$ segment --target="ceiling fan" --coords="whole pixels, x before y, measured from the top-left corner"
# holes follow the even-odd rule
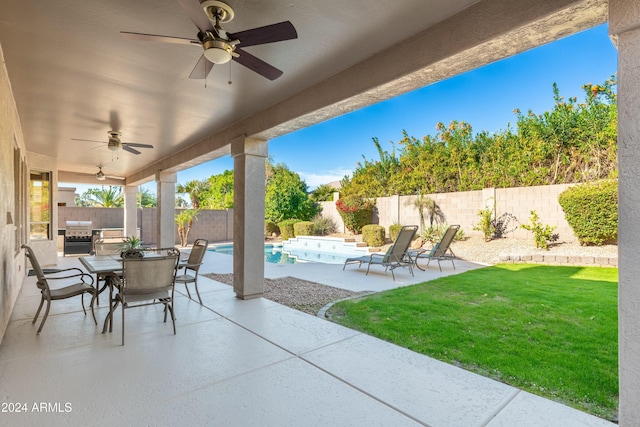
[[[234,33],[227,33],[220,24],[231,21],[234,17],[234,11],[230,6],[223,2],[215,0],[178,0],[181,6],[189,16],[199,30],[196,39],[128,32],[120,32],[123,37],[132,39],[201,46],[205,50],[188,78],[195,79],[204,79],[211,70],[214,64],[223,64],[233,60],[270,80],[274,80],[281,76],[284,72],[241,49],[252,46],[293,39],[297,38],[297,33],[291,22],[287,21]]]
[[[98,171],[95,175],[96,179],[102,181],[108,178],[111,179],[115,179],[122,180],[126,179],[123,177],[115,176],[111,176],[105,175],[103,171],[102,170],[102,166],[100,165],[98,165],[99,170]]]
[[[125,142],[121,142],[120,138],[121,132],[111,130],[107,132],[110,137],[106,143],[109,150],[113,151],[117,151],[122,150],[135,154],[141,154],[141,152],[134,148],[153,148],[153,145],[136,143]],[[100,143],[105,143],[105,141],[98,141],[94,140],[80,139],[72,138],[72,140],[79,141],[95,142]]]

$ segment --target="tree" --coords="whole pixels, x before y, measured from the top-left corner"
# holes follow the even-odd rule
[[[329,184],[320,184],[315,190],[308,195],[314,202],[329,201],[333,200],[333,196],[337,189]]]
[[[122,188],[118,186],[110,186],[106,189],[104,185],[100,188],[89,188],[86,192],[82,194],[76,202],[77,206],[117,208],[124,206],[124,195],[122,192]]]
[[[157,199],[154,193],[153,193],[147,188],[139,187],[137,196],[137,200],[138,206],[143,207],[157,207]]]
[[[554,108],[541,114],[514,109],[517,119],[516,128],[491,133],[484,131],[475,135],[469,122],[453,120],[448,125],[437,123],[436,134],[417,139],[403,132],[398,157],[393,149],[390,154],[383,150],[375,137],[374,141],[380,160],[370,161],[366,159],[356,167],[350,178],[343,179],[341,194],[372,198],[394,194],[405,195],[421,192],[425,194],[477,190],[490,187],[498,188],[584,182],[615,177],[617,173],[617,116],[616,77],[612,76],[602,84],[584,84],[585,102],[579,102],[575,96],[566,100],[561,96],[557,84],[553,85]]]
[[[229,209],[234,207],[234,172],[231,170],[225,170],[222,174],[214,175],[208,178],[209,188],[204,197],[202,203],[203,206],[209,209]]]
[[[272,165],[268,161],[267,166],[268,174],[265,199],[265,218],[276,223],[286,219],[310,220],[318,211],[317,205],[308,197],[306,183],[301,179],[297,173],[290,171],[284,164]]]
[[[207,180],[199,181],[201,180],[193,180],[188,182],[184,185],[180,184],[177,185],[176,190],[177,193],[188,194],[190,198],[191,204],[192,209],[199,209],[201,204],[201,200],[203,200],[207,191],[209,190],[209,184]]]
[[[197,216],[199,213],[199,209],[184,209],[175,215],[175,222],[178,226],[178,232],[180,239],[182,248],[188,246],[188,237],[192,226],[194,221],[197,220]]]
[[[406,203],[414,206],[418,211],[419,215],[420,227],[421,231],[425,229],[425,216],[429,218],[430,228],[433,228],[434,221],[437,223],[444,223],[446,219],[444,214],[437,203],[431,198],[419,192],[415,200]]]

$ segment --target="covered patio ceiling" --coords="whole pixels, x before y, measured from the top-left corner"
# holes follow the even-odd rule
[[[192,3],[198,9],[197,0],[58,0],[52,3],[33,0],[3,0],[0,4],[0,40],[28,151],[56,157],[60,181],[98,183],[93,176],[101,164],[106,175],[123,176],[130,185],[150,181],[158,171],[176,171],[228,154],[230,140],[245,136],[269,139],[412,90],[607,21],[607,0],[396,0],[316,1],[228,0],[236,15],[222,27],[232,33],[289,20],[297,30],[297,39],[247,47],[245,51],[284,71],[282,76],[272,81],[235,62],[215,66],[206,80],[188,78],[202,54],[202,47],[126,39],[119,32],[135,32],[196,39],[197,29],[181,4]],[[138,155],[125,151],[109,151],[106,143],[110,129],[122,132],[121,141],[153,145],[154,149],[140,148]]]

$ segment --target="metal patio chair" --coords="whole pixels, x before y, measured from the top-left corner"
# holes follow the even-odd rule
[[[197,239],[194,243],[188,258],[184,263],[181,262],[178,266],[179,270],[184,269],[184,274],[178,274],[175,279],[176,283],[184,283],[189,298],[192,299],[188,285],[190,283],[194,283],[194,285],[199,302],[202,306],[202,302],[198,287],[198,272],[205,254],[208,248],[208,241],[204,239]]]
[[[90,305],[93,318],[95,323],[97,323],[93,307],[93,303],[97,290],[93,287],[94,280],[92,276],[78,268],[56,269],[49,269],[47,274],[45,274],[38,261],[31,247],[22,244],[21,248],[25,249],[25,254],[28,259],[37,278],[36,286],[41,290],[41,301],[37,311],[32,321],[32,325],[36,321],[45,302],[47,303],[43,317],[36,334],[41,332],[49,313],[52,301],[70,298],[80,295],[81,297],[83,311],[86,317],[86,309],[84,303],[84,294],[90,294],[92,297]],[[48,282],[62,280],[66,283],[73,281],[75,283],[52,289]]]
[[[367,270],[366,275],[368,275],[371,265],[376,264],[381,265],[385,267],[385,272],[390,268],[394,282],[395,280],[394,269],[400,267],[408,267],[411,274],[413,277],[413,260],[408,254],[409,247],[418,229],[417,225],[411,225],[402,227],[394,243],[390,246],[385,254],[376,253],[366,256],[347,258],[343,266],[343,271],[347,264],[358,263],[358,269],[363,263],[367,263]]]
[[[441,264],[440,264],[442,260],[451,260],[451,261],[455,270],[455,265],[454,260],[456,256],[452,251],[450,246],[460,228],[460,225],[450,225],[439,242],[431,249],[425,250],[410,251],[409,254],[414,261],[415,266],[419,269],[424,271],[425,269],[418,264],[419,259],[427,259],[427,267],[432,259],[437,260],[440,271],[442,271]]]
[[[164,321],[165,323],[170,312],[174,334],[176,333],[174,309],[173,308],[175,279],[180,253],[176,247],[171,249],[144,250],[146,251],[133,250],[125,252],[122,259],[122,277],[115,273],[110,273],[107,278],[111,286],[118,292],[111,298],[111,307],[103,328],[104,334],[108,325],[111,333],[113,324],[113,315],[118,305],[122,305],[122,345],[124,345],[125,327],[125,311],[132,308],[160,304],[164,304]]]

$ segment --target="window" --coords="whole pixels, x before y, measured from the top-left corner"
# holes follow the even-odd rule
[[[30,223],[29,236],[30,240],[47,240],[51,239],[51,184],[50,180],[51,172],[42,172],[32,170],[30,173],[29,194],[30,198]]]

